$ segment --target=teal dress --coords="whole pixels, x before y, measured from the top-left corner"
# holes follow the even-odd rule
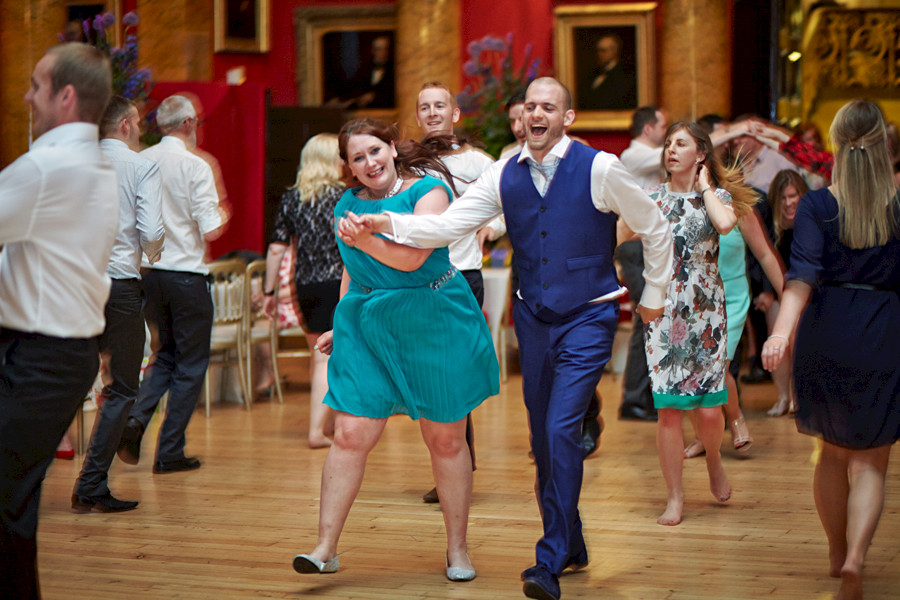
[[[333,349],[328,365],[328,391],[324,402],[336,410],[371,418],[385,418],[397,413],[438,422],[454,422],[463,418],[485,399],[499,392],[499,367],[486,321],[465,279],[450,263],[447,247],[434,249],[421,267],[411,272],[399,271],[383,264],[356,248],[350,247],[338,239],[342,260],[351,280],[347,293],[341,299],[334,314]],[[385,212],[412,213],[418,200],[436,186],[448,187],[437,179],[427,176],[395,196],[380,200],[367,200],[357,197],[361,187],[346,191],[335,208],[335,223],[348,211],[358,214]]]
[[[746,266],[746,243],[737,225],[726,235],[720,236],[718,261],[720,274],[724,285],[727,320],[727,360],[733,360],[741,337],[750,305],[750,290]]]

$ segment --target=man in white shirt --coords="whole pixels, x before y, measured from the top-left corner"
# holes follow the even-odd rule
[[[72,495],[72,508],[78,512],[119,512],[136,508],[139,502],[119,500],[111,495],[108,485],[108,473],[131,409],[137,397],[145,339],[142,286],[140,272],[142,252],[152,264],[157,261],[163,248],[165,233],[162,216],[161,181],[157,164],[136,153],[140,146],[140,116],[133,101],[113,95],[100,121],[101,149],[115,169],[118,181],[119,227],[106,271],[112,280],[109,299],[105,309],[106,325],[100,340],[101,353],[106,356],[112,382],[103,389],[99,415],[92,434],[90,446]]]
[[[616,280],[612,259],[617,212],[631,229],[640,232],[645,251],[647,283],[638,310],[647,321],[661,317],[672,268],[673,244],[669,224],[616,157],[570,141],[564,130],[575,120],[570,91],[553,78],[540,78],[531,83],[526,93],[525,122],[527,144],[518,157],[495,162],[463,196],[440,215],[349,215],[340,221],[339,233],[347,243],[356,244],[356,237],[380,232],[393,234],[397,242],[436,248],[479,228],[503,212],[520,275],[515,321],[523,376],[523,393],[529,417],[544,532],[536,547],[536,565],[522,572],[526,597],[559,599],[559,575],[566,567],[586,567],[588,558],[577,507],[583,472],[581,420],[610,356],[617,320],[617,299],[624,291]]]
[[[163,394],[169,393],[165,420],[161,426],[153,473],[166,473],[197,469],[202,465],[197,457],[185,457],[185,431],[196,406],[209,362],[213,307],[207,280],[208,269],[204,261],[206,242],[219,234],[225,221],[220,209],[212,170],[206,162],[188,149],[196,146],[196,133],[199,122],[193,104],[185,96],[175,95],[165,99],[157,110],[157,122],[165,135],[160,143],[143,151],[141,155],[157,163],[162,179],[163,214],[166,233],[166,251],[160,260],[151,266],[145,258],[144,292],[146,297],[145,316],[156,343],[154,363],[149,366],[122,436],[118,454],[121,459],[132,464],[139,461],[142,436]]]
[[[35,66],[25,101],[31,106],[33,143],[31,149],[0,173],[0,338],[0,598],[33,599],[40,597],[36,565],[38,512],[41,484],[58,445],[94,381],[99,367],[99,336],[104,328],[104,306],[111,286],[105,270],[119,222],[115,172],[99,149],[97,123],[111,95],[110,60],[90,45],[74,43],[52,47]]]
[[[421,143],[434,149],[452,177],[452,181],[444,181],[455,192],[451,201],[459,197],[494,161],[490,155],[468,144],[460,144],[453,131],[453,127],[460,117],[460,110],[450,89],[438,81],[425,82],[418,95],[416,107],[416,121],[425,136]],[[481,308],[484,300],[484,283],[481,271],[482,253],[476,234],[471,233],[451,243],[448,248],[451,264],[458,269],[465,278]],[[472,461],[473,471],[475,468],[474,432],[471,413],[467,416],[466,437]],[[440,501],[435,487],[422,496],[425,503],[432,503]],[[431,172],[432,176],[445,179],[441,173]]]
[[[777,173],[782,170],[790,170],[798,172],[796,165],[776,151],[768,147],[748,131],[736,136],[733,142],[734,149],[739,155],[744,165],[744,183],[767,194],[771,183]],[[747,129],[747,125],[752,122],[754,117],[745,115],[735,120],[731,125],[730,129],[738,131]]]
[[[628,148],[622,152],[620,160],[642,188],[647,189],[660,185],[665,176],[661,160],[667,125],[665,114],[655,106],[642,106],[634,112],[629,132],[633,138]],[[643,338],[643,320],[635,313],[633,321],[633,331],[630,339],[623,381],[623,393],[619,411],[620,418],[656,421],[657,415],[653,402]],[[618,246],[615,252],[615,259],[620,267],[620,274],[633,299],[640,298],[644,287],[642,247],[640,241],[627,241]]]

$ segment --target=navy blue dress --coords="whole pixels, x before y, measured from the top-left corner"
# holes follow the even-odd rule
[[[795,350],[794,373],[798,408],[795,421],[800,432],[818,436],[832,444],[852,449],[865,449],[891,444],[900,438],[900,285],[900,239],[896,238],[883,246],[852,250],[839,241],[838,202],[826,188],[807,193],[800,202],[795,220],[789,279],[799,279],[813,286],[813,294],[799,324]]]

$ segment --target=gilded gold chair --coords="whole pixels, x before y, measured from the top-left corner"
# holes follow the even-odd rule
[[[218,362],[221,366],[219,393],[223,394],[226,389],[230,366],[236,362],[240,384],[241,399],[249,411],[250,397],[244,371],[245,343],[245,309],[246,267],[245,262],[239,259],[233,259],[209,263],[211,295],[214,307],[214,316],[211,340],[211,365],[215,356],[219,358]],[[205,380],[205,403],[206,417],[210,416],[211,395],[208,369]]]

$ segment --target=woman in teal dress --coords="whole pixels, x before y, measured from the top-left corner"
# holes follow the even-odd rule
[[[663,317],[646,324],[645,341],[654,403],[658,411],[657,446],[661,468],[667,487],[667,508],[657,521],[662,525],[676,525],[681,522],[684,499],[682,476],[684,449],[681,424],[683,411],[697,411],[697,432],[707,449],[706,460],[712,494],[721,502],[730,499],[731,488],[722,465],[719,449],[724,427],[721,406],[728,402],[724,381],[726,361],[726,327],[725,294],[717,263],[720,235],[726,234],[736,225],[738,218],[751,210],[753,196],[734,169],[725,169],[718,160],[708,136],[696,123],[680,122],[672,125],[666,135],[662,159],[668,177],[666,183],[650,193],[672,226],[674,245],[673,278],[669,285]]]
[[[429,451],[447,533],[446,577],[456,582],[474,579],[476,573],[467,554],[466,532],[472,485],[471,460],[465,438],[466,416],[486,398],[499,392],[499,370],[487,324],[464,278],[451,266],[447,249],[421,249],[398,245],[381,236],[355,231],[353,235],[339,235],[339,247],[345,269],[333,329],[318,340],[319,350],[330,354],[326,403],[336,410],[335,436],[323,469],[318,543],[312,553],[295,556],[293,567],[300,573],[334,572],[338,569],[337,541],[362,481],[367,456],[377,443],[391,414],[403,413],[418,421]],[[449,206],[450,190],[440,180],[421,174],[425,167],[442,173],[445,167],[415,142],[396,143],[396,130],[376,121],[361,119],[346,123],[339,135],[340,154],[361,186],[347,190],[335,208],[336,223],[342,215],[389,212],[437,215]]]

